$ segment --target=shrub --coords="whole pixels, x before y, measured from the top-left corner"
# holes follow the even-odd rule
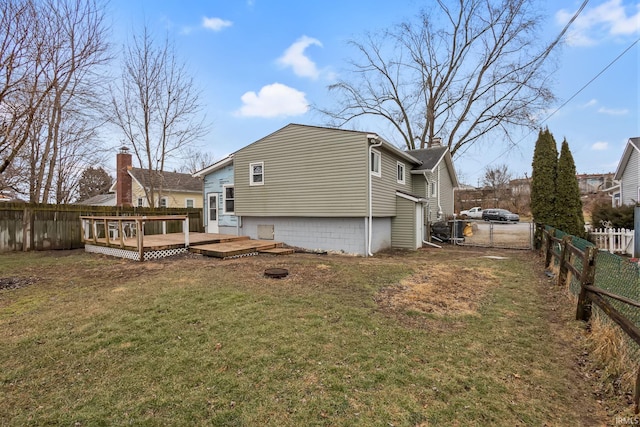
[[[634,229],[634,210],[635,206],[631,205],[627,205],[615,208],[606,204],[599,204],[594,207],[592,214],[592,227],[597,229],[605,227],[605,225],[614,228]]]

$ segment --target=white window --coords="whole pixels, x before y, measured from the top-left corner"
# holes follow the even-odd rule
[[[378,177],[381,177],[381,156],[380,152],[375,150],[371,150],[370,167],[371,174]]]
[[[430,184],[430,196],[436,196],[437,194],[437,186],[435,181],[432,181]]]
[[[138,198],[137,199],[137,207],[144,207],[144,198],[140,197]]]
[[[186,208],[194,208],[194,199],[187,199],[186,198],[185,203]]]
[[[225,214],[234,214],[235,208],[235,202],[234,185],[223,185],[224,190],[223,195],[223,206]]]
[[[250,163],[250,186],[260,185],[264,185],[264,162],[257,162],[255,163]]]
[[[162,208],[167,208],[168,206],[168,198],[166,197],[162,197],[160,200],[159,207]]]
[[[397,183],[401,184],[405,184],[405,167],[404,163],[398,162],[397,163]]]

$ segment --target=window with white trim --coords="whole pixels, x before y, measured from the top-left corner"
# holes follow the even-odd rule
[[[378,177],[381,177],[381,154],[380,152],[375,150],[371,150],[370,167],[371,174]]]
[[[254,163],[250,163],[249,167],[250,171],[250,186],[264,185],[264,162],[256,162]]]
[[[235,208],[235,202],[234,185],[223,185],[223,206],[225,214],[234,214]]]
[[[137,197],[137,207],[144,207],[144,199],[143,197],[139,197],[138,199]]]
[[[186,208],[194,208],[194,199],[187,199],[186,198],[185,203]]]
[[[160,200],[159,207],[162,208],[167,208],[168,206],[168,198],[166,197],[162,197]]]
[[[437,188],[435,180],[430,183],[430,196],[436,196],[437,194]]]
[[[397,161],[397,183],[401,184],[405,184],[405,164],[401,162]]]

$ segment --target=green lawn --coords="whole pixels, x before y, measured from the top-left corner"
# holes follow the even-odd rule
[[[21,253],[0,255],[0,284],[10,279],[25,286],[0,291],[0,425],[131,425],[302,426],[582,425],[602,422],[602,414],[583,408],[596,405],[573,366],[576,347],[564,342],[579,333],[577,324],[566,323],[546,294],[559,291],[540,278],[541,266],[536,256],[528,252],[499,252],[508,259],[493,259],[473,250],[435,250],[362,258],[298,254],[279,258],[260,256],[225,261],[194,256],[139,263],[79,252]],[[413,275],[434,288],[430,303],[444,307],[444,313],[414,308],[423,306],[407,297],[407,305],[381,303],[389,295],[401,298],[406,280]],[[291,274],[283,280],[263,278],[265,267],[286,267]],[[473,312],[457,312],[451,302],[472,299]],[[464,280],[474,282],[477,293],[456,295]],[[446,293],[450,300],[440,303],[438,298]]]

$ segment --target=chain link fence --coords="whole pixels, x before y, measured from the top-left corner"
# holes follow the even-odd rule
[[[613,254],[605,250],[598,250],[596,257],[594,286],[624,298],[640,303],[640,267],[637,260]],[[640,327],[640,307],[622,302],[608,296],[602,295],[604,299],[620,313],[637,327]],[[635,370],[640,362],[640,346],[625,334],[628,354],[636,365],[628,368]],[[598,315],[600,319],[615,328],[620,328],[594,303],[592,309],[593,314]],[[571,235],[572,245],[583,251],[589,246],[595,246],[593,243]],[[577,298],[581,289],[580,279],[572,275],[569,287],[571,294]],[[581,272],[583,260],[579,257],[572,257],[571,264]],[[567,234],[559,230],[555,230],[547,225],[546,230],[553,233],[556,238],[561,239]],[[556,251],[560,248],[556,247]]]

